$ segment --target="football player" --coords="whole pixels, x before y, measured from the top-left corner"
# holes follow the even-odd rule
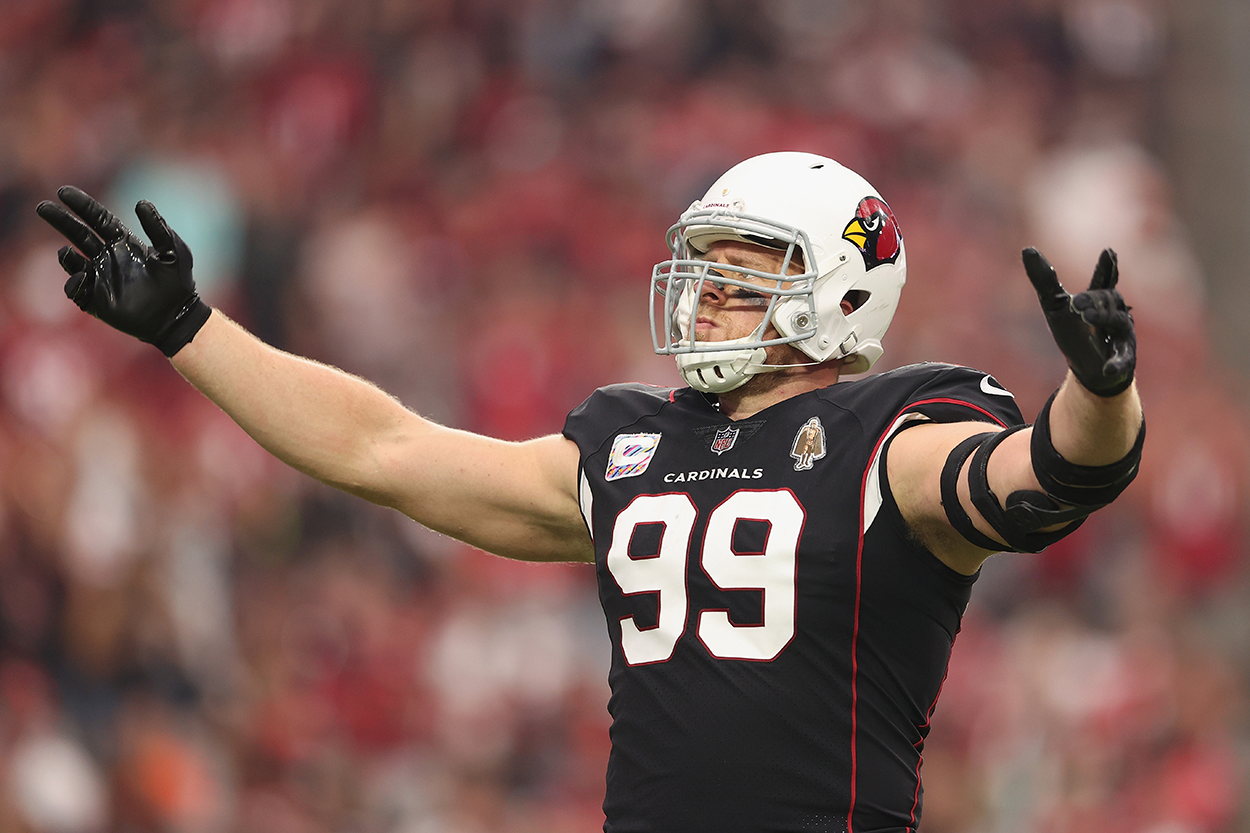
[[[402,512],[433,529],[504,557],[594,563],[611,642],[611,749],[605,803],[606,831],[914,831],[921,813],[920,754],[960,621],[982,562],[996,551],[1039,552],[1117,496],[1136,475],[1145,425],[1134,381],[1135,336],[1111,250],[1102,253],[1089,288],[1072,296],[1040,253],[1026,248],[1023,266],[1070,372],[1030,426],[1010,393],[981,370],[927,363],[851,380],[877,362],[906,277],[906,253],[900,226],[886,201],[863,178],[829,158],[785,151],[751,158],[730,169],[667,232],[671,256],[653,269],[652,335],[656,352],[674,356],[687,386],[670,390],[628,383],[599,389],[569,415],[563,433],[514,444],[432,424],[364,380],[267,346],[197,297],[190,251],[148,201],[135,208],[147,243],[83,191],[67,186],[37,211],[71,243],[60,251],[68,296],[89,314],[162,350],[177,370],[278,458],[324,482]]]

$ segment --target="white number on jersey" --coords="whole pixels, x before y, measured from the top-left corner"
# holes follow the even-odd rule
[[[709,515],[699,564],[716,586],[724,590],[761,590],[763,618],[761,624],[735,625],[725,610],[702,610],[699,615],[697,636],[713,656],[724,659],[773,660],[788,645],[795,633],[796,553],[806,515],[792,492],[786,489],[766,491],[738,490]],[[685,628],[688,611],[687,573],[696,509],[687,494],[671,494],[637,496],[616,518],[606,564],[624,595],[657,593],[658,621],[654,627],[639,628],[631,616],[620,620],[622,649],[630,665],[668,661]],[[769,525],[762,553],[735,553],[732,541],[738,522],[760,521]],[[632,559],[627,551],[639,525],[662,525],[657,554]]]

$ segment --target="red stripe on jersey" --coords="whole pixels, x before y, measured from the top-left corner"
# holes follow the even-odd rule
[[[863,523],[869,475],[873,464],[898,419],[920,406],[931,404],[949,404],[967,407],[982,414],[1000,426],[1007,427],[1003,422],[987,410],[970,402],[948,398],[935,398],[910,403],[889,421],[887,430],[877,439],[861,481],[860,517],[856,561],[856,583],[851,652],[852,679],[851,684],[851,773],[850,796],[847,818],[847,833],[854,833],[853,819],[857,795],[858,760],[857,737],[857,721],[858,690],[857,686],[858,662],[857,650],[862,586],[862,555],[866,530]],[[917,772],[916,804],[919,799],[919,766]],[[936,699],[929,709],[931,714],[936,705]],[[914,819],[916,807],[914,803],[912,813]]]
[[[915,772],[916,786],[910,817],[910,826],[915,827],[918,822],[917,811],[919,807],[921,792],[921,769],[923,762],[923,754],[919,753]],[[926,732],[931,726],[931,720],[949,672],[949,658],[937,693],[927,711],[926,720],[918,729]],[[918,750],[923,745],[924,737],[916,745]]]

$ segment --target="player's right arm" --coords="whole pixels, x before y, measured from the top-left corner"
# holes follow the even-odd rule
[[[158,346],[179,372],[227,413],[262,446],[288,464],[335,487],[401,511],[426,526],[496,554],[528,560],[585,561],[594,559],[577,500],[578,451],[572,442],[558,435],[519,443],[505,442],[437,425],[417,415],[371,383],[331,367],[272,348],[199,300],[191,275],[191,253],[150,204],[142,201],[135,210],[153,246],[149,247],[94,200],[77,189],[63,188],[58,194],[64,205],[42,202],[37,212],[73,244],[60,250],[60,263],[70,275],[65,293],[83,309],[119,330]]]

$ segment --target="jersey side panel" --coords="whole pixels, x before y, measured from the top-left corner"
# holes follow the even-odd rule
[[[854,392],[875,402],[892,400],[873,388],[900,385],[910,392],[902,406],[889,419],[887,429],[876,440],[882,459],[871,473],[877,477],[882,505],[865,529],[857,576],[859,586],[856,642],[853,663],[854,779],[850,830],[863,830],[908,829],[919,823],[922,794],[920,775],[923,745],[975,576],[962,576],[949,568],[912,538],[893,498],[885,472],[887,444],[907,414],[919,414],[938,422],[979,421],[1003,427],[1023,422],[1013,398],[990,377],[971,369],[946,365],[928,364],[904,368],[866,381]],[[905,819],[900,816],[900,784],[911,782],[912,802]],[[851,406],[870,413],[875,405],[863,402]],[[871,484],[865,481],[866,498]]]

